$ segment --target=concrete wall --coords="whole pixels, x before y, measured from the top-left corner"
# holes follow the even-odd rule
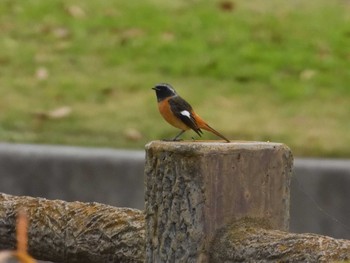
[[[340,238],[350,239],[350,160],[312,159],[296,159],[294,163],[294,176],[292,180],[291,195],[291,213],[290,230],[294,232],[307,232],[318,233],[335,237]]]
[[[144,151],[134,151],[72,147],[27,145],[0,143],[0,192],[17,195],[25,195],[72,201],[99,202],[121,207],[121,206],[143,209],[144,204],[143,193],[144,181],[143,177],[144,161]],[[350,160],[296,159],[291,194],[291,222],[290,227],[292,232],[311,232],[329,235],[334,237],[350,239]]]
[[[144,159],[144,152],[140,151],[135,151],[104,149],[99,149],[72,147],[52,146],[26,145],[0,143],[0,192],[16,195],[26,195],[51,199],[62,199],[68,201],[98,202],[120,207],[129,207],[143,209],[144,203],[143,181]]]

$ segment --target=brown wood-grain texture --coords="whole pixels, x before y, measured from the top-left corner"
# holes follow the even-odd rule
[[[338,239],[309,233],[301,234],[296,234],[272,229],[267,221],[259,219],[243,218],[225,227],[217,232],[216,236],[212,241],[210,249],[210,263],[235,262],[281,262],[296,263],[305,262],[309,263],[314,262],[344,262],[350,259],[350,240]]]
[[[98,262],[143,262],[144,258],[144,215],[142,211],[128,208],[118,208],[97,203],[67,202],[59,200],[48,200],[43,198],[21,197],[4,194],[0,194],[0,249],[14,249],[16,245],[16,222],[17,212],[22,209],[26,211],[29,221],[29,237],[28,235],[29,254],[38,259],[59,262],[79,262],[83,263]]]
[[[146,146],[146,162],[145,169],[146,187],[145,191],[146,235],[146,262],[208,262],[208,251],[209,243],[218,229],[235,219],[247,216],[252,217],[260,217],[269,220],[275,229],[287,230],[289,221],[289,197],[291,173],[293,158],[289,148],[282,144],[274,143],[246,142],[221,143],[213,141],[176,142],[153,141]]]

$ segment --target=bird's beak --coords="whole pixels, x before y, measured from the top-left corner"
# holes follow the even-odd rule
[[[155,87],[151,88],[156,91],[159,90]]]

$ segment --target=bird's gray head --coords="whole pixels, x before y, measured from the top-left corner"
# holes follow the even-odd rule
[[[157,99],[158,102],[163,100],[169,97],[176,96],[177,94],[176,92],[170,84],[164,83],[159,83],[161,84],[157,84],[154,88],[151,88],[156,91]]]

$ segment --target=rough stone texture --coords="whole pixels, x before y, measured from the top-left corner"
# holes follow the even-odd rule
[[[212,242],[210,250],[210,262],[213,263],[231,262],[287,262],[291,263],[310,262],[342,262],[350,259],[350,240],[334,239],[330,237],[313,234],[293,234],[271,229],[268,223],[263,220],[256,220],[248,218],[244,218],[227,226],[219,231]]]
[[[55,262],[77,262],[81,263],[100,262],[144,262],[144,242],[145,238],[144,223],[144,216],[142,211],[128,208],[118,208],[96,203],[66,202],[58,200],[47,200],[42,198],[18,197],[4,194],[0,194],[0,249],[14,249],[16,242],[15,235],[16,215],[19,208],[24,208],[28,216],[29,222],[29,254],[38,259],[54,261]]]
[[[274,229],[287,230],[289,217],[289,191],[292,162],[292,156],[290,150],[284,144],[270,143],[248,142],[220,143],[214,142],[166,142],[156,141],[146,145],[145,189],[146,225],[146,262],[208,262],[208,244],[217,230],[233,220],[246,216],[263,218],[268,219]]]

